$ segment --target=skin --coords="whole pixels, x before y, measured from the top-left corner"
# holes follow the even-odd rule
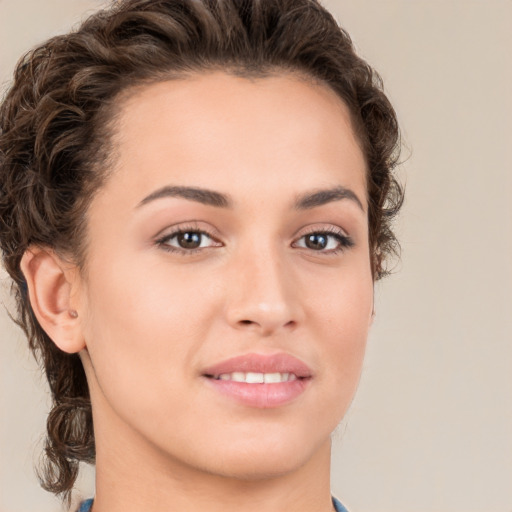
[[[187,510],[232,511],[332,511],[329,488],[330,436],[351,403],[359,379],[373,308],[373,286],[369,255],[365,176],[366,165],[344,104],[329,88],[289,74],[251,80],[218,72],[145,86],[121,102],[114,138],[116,161],[112,174],[94,198],[87,215],[87,270],[82,273],[47,250],[30,250],[23,263],[36,316],[62,350],[81,354],[91,391],[97,448],[97,485],[94,512]],[[309,365],[314,375],[303,394],[284,406],[265,410],[241,405],[208,387],[201,372],[208,366],[246,353],[273,354],[285,352]],[[177,196],[143,200],[166,186],[200,187],[228,195],[232,204],[228,209]],[[298,211],[293,205],[299,196],[335,186],[349,189],[355,195]],[[178,239],[170,237],[176,228],[207,232],[197,252],[168,252],[169,245],[179,249]],[[304,235],[328,230],[350,237],[353,245],[336,252],[339,242],[329,234],[327,249],[309,248]]]

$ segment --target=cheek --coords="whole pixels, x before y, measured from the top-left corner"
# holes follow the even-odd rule
[[[373,283],[369,266],[361,267],[361,272],[349,271],[338,279],[324,283],[323,293],[316,292],[310,315],[317,319],[313,327],[317,329],[317,340],[322,345],[325,369],[325,387],[329,389],[331,394],[338,395],[337,400],[343,395],[339,405],[350,401],[356,389],[362,368],[369,328],[372,320],[373,304]]]
[[[326,329],[342,339],[351,339],[350,332],[358,339],[358,333],[362,334],[367,332],[371,321],[373,309],[373,283],[369,263],[365,259],[358,257],[347,263],[347,267],[341,267],[335,271],[325,276],[316,276],[308,281],[304,295],[310,298],[311,314],[321,318]]]
[[[190,273],[173,271],[171,266],[151,258],[141,258],[137,261],[117,259],[117,264],[109,272],[100,267],[90,273],[95,277],[87,283],[87,302],[90,308],[91,324],[100,325],[109,332],[109,337],[133,338],[135,334],[143,332],[156,334],[160,332],[166,338],[177,335],[184,330],[198,327],[198,323],[191,320],[195,316],[201,316],[204,308],[208,303],[207,297],[212,297],[211,287],[204,280],[192,279]],[[94,343],[94,335],[91,340]]]
[[[155,389],[173,389],[193,367],[193,356],[201,342],[213,316],[214,302],[210,288],[199,290],[181,274],[169,275],[156,266],[146,265],[143,272],[137,271],[138,266],[120,265],[108,272],[98,270],[87,284],[87,318],[84,331],[87,346],[96,376],[106,396],[127,397],[135,391],[147,394],[145,404],[150,410],[152,397],[157,400]]]

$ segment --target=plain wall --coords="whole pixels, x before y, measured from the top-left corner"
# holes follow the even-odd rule
[[[348,415],[335,434],[332,488],[352,512],[512,512],[512,69],[512,1],[505,0],[328,0],[324,1],[353,38],[361,54],[380,72],[400,118],[406,147],[401,173],[407,189],[407,200],[398,227],[403,249],[402,261],[395,275],[376,285],[377,310],[359,391]],[[0,313],[0,512],[60,511],[59,502],[39,488],[32,467],[40,451],[48,400],[45,383],[28,352],[21,334],[2,309]],[[105,2],[98,0],[0,0],[0,82],[9,82],[16,59],[38,41],[64,31]],[[93,492],[91,470],[82,478],[80,490],[86,496]],[[1,274],[1,300],[9,303],[5,272]]]

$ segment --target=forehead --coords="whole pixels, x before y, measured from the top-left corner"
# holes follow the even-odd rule
[[[221,190],[230,187],[245,187],[248,191],[263,179],[271,190],[279,190],[279,184],[285,183],[291,188],[307,188],[340,184],[355,187],[364,201],[365,195],[365,161],[353,129],[348,108],[335,92],[327,86],[295,75],[280,75],[250,79],[217,72],[151,84],[133,90],[120,102],[114,130],[113,143],[117,157],[114,174],[134,191],[149,192],[167,181],[182,185],[198,185]]]

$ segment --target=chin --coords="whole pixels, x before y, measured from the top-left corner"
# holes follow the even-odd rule
[[[221,464],[211,464],[210,466],[202,468],[205,472],[229,479],[252,482],[271,479],[281,477],[294,472],[304,465],[309,458],[288,457],[284,454],[277,457],[271,456],[267,453],[261,453],[254,456],[248,453],[245,457],[237,456],[234,460],[230,458],[222,460]]]
[[[265,480],[279,477],[295,472],[320,453],[330,454],[330,433],[326,434],[326,438],[314,440],[310,436],[287,432],[286,435],[261,437],[256,436],[248,442],[242,438],[232,438],[223,445],[219,443],[208,454],[206,450],[201,452],[200,464],[205,472],[228,478],[249,481]]]

